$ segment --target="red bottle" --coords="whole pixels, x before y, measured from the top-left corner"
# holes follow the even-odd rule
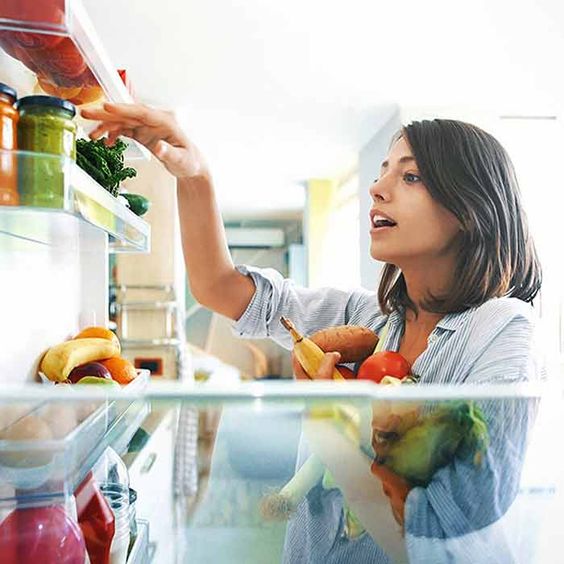
[[[115,518],[110,506],[98,487],[90,471],[75,492],[79,526],[84,536],[86,547],[91,564],[110,564],[110,550],[115,531]]]

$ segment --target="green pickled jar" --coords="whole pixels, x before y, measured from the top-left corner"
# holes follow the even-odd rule
[[[51,96],[35,95],[20,98],[17,103],[19,114],[17,133],[18,149],[46,155],[60,155],[76,161],[76,138],[77,126],[73,119],[76,112],[75,106],[67,100]],[[39,155],[24,156],[19,160],[18,185],[21,205],[52,208],[65,208],[65,185],[64,164],[62,160]]]

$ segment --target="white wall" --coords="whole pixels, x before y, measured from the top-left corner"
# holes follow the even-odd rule
[[[107,318],[107,235],[101,231],[64,213],[13,212],[9,209],[0,215],[0,382],[19,382],[32,379],[41,356],[46,349],[70,337],[87,324],[106,324]]]
[[[389,118],[362,149],[359,155],[359,207],[360,211],[359,232],[361,286],[371,290],[377,289],[382,264],[371,258],[369,251],[370,238],[369,233],[370,228],[369,213],[371,206],[371,199],[369,193],[370,186],[379,173],[381,163],[387,155],[391,138],[401,125],[399,108],[392,112]]]

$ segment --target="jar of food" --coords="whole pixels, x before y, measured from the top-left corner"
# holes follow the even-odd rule
[[[0,83],[0,205],[18,205],[19,199],[17,188],[17,166],[16,155],[11,152],[17,148],[17,132],[18,112],[14,105],[17,98],[17,93],[14,89],[4,83]]]
[[[51,96],[36,95],[20,98],[15,106],[19,111],[19,118],[17,130],[17,139],[18,149],[43,154],[24,156],[19,159],[19,191],[21,204],[40,207],[59,208],[64,207],[65,201],[64,162],[59,158],[53,158],[51,154],[76,160],[76,124],[73,119],[76,112],[75,106],[66,100]]]

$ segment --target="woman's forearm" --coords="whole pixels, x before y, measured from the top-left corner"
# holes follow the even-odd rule
[[[240,273],[235,268],[227,244],[225,231],[215,196],[213,184],[207,174],[193,177],[178,179],[177,192],[183,252],[191,291],[195,299],[209,309],[236,320],[242,315],[254,294],[255,286],[251,278]]]

